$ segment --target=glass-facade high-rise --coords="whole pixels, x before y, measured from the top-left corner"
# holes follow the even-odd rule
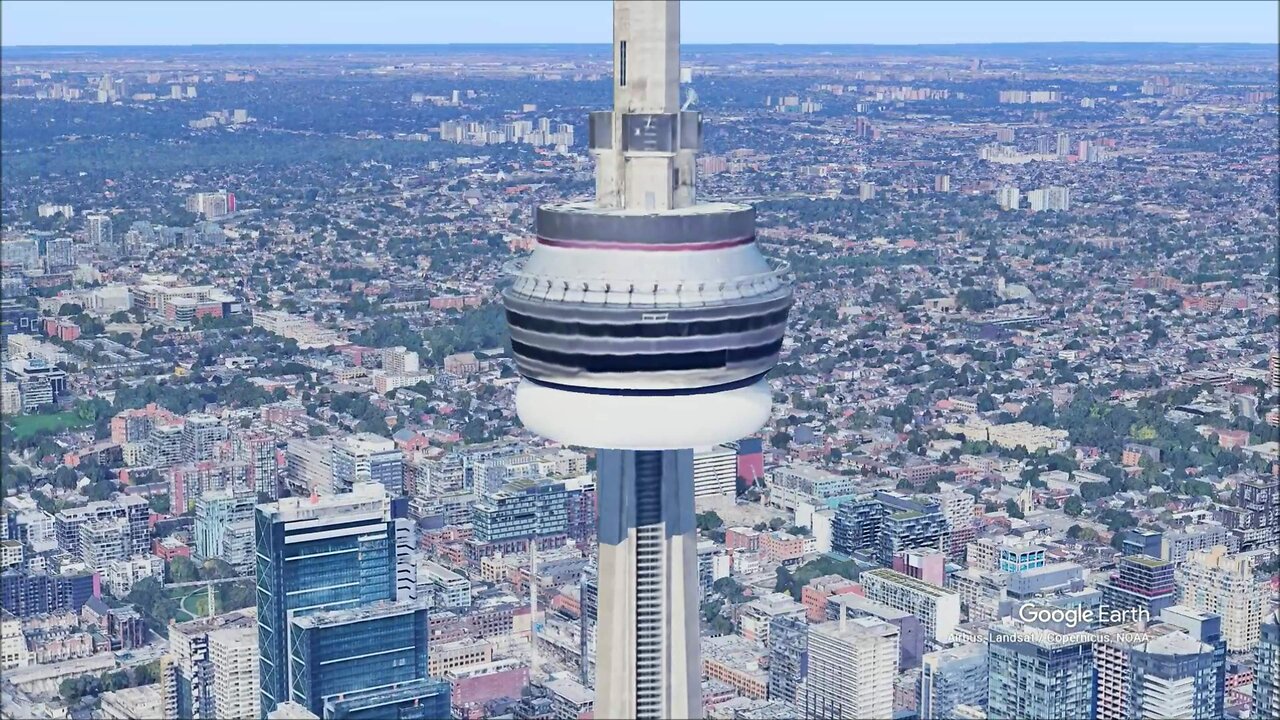
[[[251,525],[255,507],[256,493],[246,488],[228,488],[222,490],[206,492],[196,500],[193,532],[194,546],[193,560],[200,561],[217,558],[226,561],[245,573],[251,568],[252,557],[248,547],[243,547],[244,553],[238,552],[234,527]]]
[[[927,653],[922,660],[917,710],[921,720],[950,718],[955,716],[955,708],[960,705],[986,708],[988,685],[988,662],[986,645],[981,643],[973,643],[953,648]]]
[[[1199,641],[1184,632],[1173,632],[1148,641],[1134,648],[1130,656],[1132,678],[1129,684],[1130,696],[1129,706],[1139,716],[1145,718],[1175,718],[1190,720],[1208,720],[1221,717],[1218,707],[1222,692],[1218,677],[1213,646]]]
[[[424,603],[411,601],[403,603],[379,603],[350,609],[323,611],[292,618],[289,654],[290,700],[306,707],[318,716],[323,716],[325,701],[334,698],[344,698],[348,693],[385,688],[407,682],[427,678],[428,613]]]
[[[1280,612],[1273,612],[1262,625],[1260,641],[1255,650],[1254,710],[1257,717],[1280,717]]]
[[[997,624],[991,627],[988,648],[988,718],[1092,718],[1095,696],[1095,677],[1091,642],[1079,635],[1063,635],[1052,630],[1016,625]]]
[[[255,513],[259,647],[261,662],[261,713],[266,714],[288,698],[289,618],[327,610],[351,609],[396,598],[395,524],[390,499],[381,485],[358,483],[347,493],[327,497],[291,498],[257,506]]]

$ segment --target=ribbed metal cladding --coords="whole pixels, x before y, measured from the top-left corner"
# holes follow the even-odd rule
[[[636,451],[635,456],[636,488],[636,526],[652,525],[661,522],[662,510],[661,498],[662,482],[662,451]]]
[[[627,214],[600,212],[591,204],[567,204],[563,205],[545,205],[538,208],[536,218],[536,234],[540,239],[565,242],[592,242],[658,244],[711,243],[755,237],[755,209],[749,206],[738,206],[722,212],[709,213]]]
[[[637,544],[636,563],[636,717],[641,720],[657,720],[661,717],[662,705],[663,662],[662,651],[665,620],[663,616],[664,598],[664,568],[665,532],[662,523],[662,489],[663,453],[659,451],[638,451],[634,454],[636,531]]]
[[[771,296],[732,303],[652,312],[635,308],[541,302],[507,296],[507,317],[512,343],[512,354],[523,377],[545,382],[589,387],[614,387],[624,379],[633,389],[672,387],[709,388],[755,376],[768,371],[776,364],[791,303],[790,293],[776,293]]]
[[[506,314],[513,333],[518,332],[531,338],[540,336],[578,338],[608,338],[631,339],[679,338],[713,336],[780,328],[785,324],[789,308],[785,305],[777,309],[755,306],[733,308],[743,314],[721,318],[691,316],[673,320],[670,313],[661,313],[667,317],[661,320],[645,320],[641,313],[614,313],[615,317],[602,317],[585,320],[552,319],[518,312],[508,309]]]
[[[785,264],[771,267],[755,247],[755,210],[748,206],[721,202],[651,214],[603,209],[589,203],[539,207],[536,232],[542,245],[521,267],[511,266],[516,280],[503,292],[513,356],[522,377],[548,386],[591,393],[625,391],[629,394],[665,395],[676,391],[713,392],[768,372],[778,361],[792,297]],[[644,259],[635,258],[635,275],[619,274],[617,263],[629,263],[627,250],[643,250]],[[563,265],[546,262],[547,257],[566,258]]]

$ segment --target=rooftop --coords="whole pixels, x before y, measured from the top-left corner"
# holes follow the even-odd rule
[[[810,627],[811,634],[818,634],[850,641],[856,641],[866,638],[897,636],[899,632],[898,628],[891,624],[877,618],[867,617],[860,617],[838,621],[831,621]]]
[[[369,709],[447,692],[449,685],[444,681],[426,678],[412,680],[391,686],[349,692],[334,698],[327,698],[325,717],[331,716],[329,707],[346,708],[346,712],[333,712],[332,715],[341,717],[358,709]]]
[[[169,629],[170,633],[177,632],[184,635],[196,635],[227,628],[249,627],[256,628],[257,624],[255,606],[207,618],[182,623],[170,624]]]
[[[563,677],[557,677],[545,682],[544,687],[551,693],[577,705],[584,705],[594,701],[595,693],[581,684],[569,678]]]
[[[353,484],[350,491],[333,495],[316,495],[309,497],[298,496],[283,498],[275,502],[257,505],[258,511],[265,513],[280,521],[289,521],[318,518],[322,514],[368,511],[379,511],[389,516],[390,508],[389,498],[384,487],[377,483],[364,483],[358,482]]]
[[[854,594],[850,593],[829,596],[827,600],[828,606],[835,604],[850,609],[869,613],[884,620],[898,620],[911,616],[911,613],[899,610],[885,604]]]
[[[1145,643],[1145,650],[1150,653],[1169,655],[1185,655],[1213,653],[1212,647],[1193,638],[1185,632],[1170,632]]]
[[[1185,605],[1174,605],[1164,609],[1162,614],[1167,613],[1176,614],[1191,619],[1203,622],[1217,616],[1215,614],[1200,610],[1200,609]]]
[[[985,657],[987,650],[985,643],[969,643],[927,653],[923,657],[922,662],[929,665],[942,664],[976,658]]]
[[[302,629],[311,629],[352,623],[367,620],[405,615],[426,609],[425,603],[417,601],[408,601],[404,602],[384,602],[347,609],[329,610],[293,618],[292,623]]]
[[[956,594],[945,589],[887,568],[876,568],[862,572],[860,578],[874,577],[900,585],[905,586],[915,591],[934,597],[952,596]]]
[[[1142,565],[1149,568],[1161,568],[1171,566],[1171,563],[1159,559],[1144,555],[1133,555],[1124,557],[1124,560],[1133,564]]]

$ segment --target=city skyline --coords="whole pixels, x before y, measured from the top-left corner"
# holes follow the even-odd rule
[[[472,3],[444,0],[436,2],[332,2],[310,5],[305,16],[297,13],[292,2],[35,2],[12,0],[0,8],[0,46],[112,46],[260,44],[517,44],[606,43],[610,4],[606,0]],[[1091,0],[1026,3],[978,2],[861,3],[805,1],[782,3],[753,2],[736,4],[734,13],[725,15],[721,1],[695,0],[686,4],[683,31],[689,45],[746,43],[891,45],[1074,42],[1276,44],[1280,9],[1268,2],[1172,3],[1156,7],[1147,2],[1102,3]],[[245,22],[245,9],[252,9],[254,22]],[[193,15],[203,18],[198,25],[188,22]]]
[[[102,45],[0,47],[0,578],[0,717],[5,718],[380,720],[599,718],[1029,718],[1239,720],[1280,717],[1280,272],[1277,268],[1280,63],[1277,44],[1033,42],[1072,38],[1176,40],[1273,34],[1273,10],[1235,4],[748,2],[653,0],[498,3],[121,3],[21,6],[2,0],[4,34]],[[201,38],[341,40],[342,44],[129,46],[131,40],[179,43]],[[776,44],[832,42],[967,41],[950,45]]]

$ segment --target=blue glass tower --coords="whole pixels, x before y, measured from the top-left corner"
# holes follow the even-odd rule
[[[427,682],[428,613],[425,605],[413,601],[402,603],[382,603],[346,610],[323,611],[293,618],[291,625],[289,668],[291,700],[326,718],[325,703],[341,707],[348,716],[370,713],[382,707],[382,718],[397,718],[399,707],[420,706],[425,698],[431,704],[441,697],[441,689],[413,681]],[[442,694],[447,707],[448,689]]]
[[[328,610],[348,610],[396,598],[395,524],[390,499],[381,485],[363,483],[354,485],[352,492],[327,497],[291,498],[257,506],[255,514],[257,589],[260,665],[261,711],[264,716],[288,698],[291,618]],[[425,642],[421,650],[425,664]]]

